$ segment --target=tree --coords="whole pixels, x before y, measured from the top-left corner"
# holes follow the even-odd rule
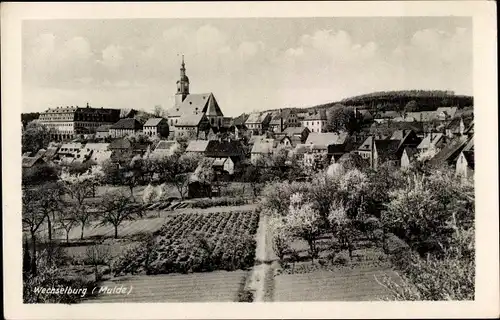
[[[405,113],[412,112],[418,112],[418,105],[416,101],[414,100],[412,100],[408,102],[405,107],[404,110]]]
[[[30,122],[26,127],[22,134],[22,152],[30,152],[35,153],[39,151],[40,149],[48,147],[50,140],[51,130],[46,126],[38,123]]]
[[[77,222],[75,212],[73,212],[73,211],[75,207],[70,205],[66,205],[67,210],[61,210],[59,211],[57,216],[56,221],[60,227],[62,227],[65,231],[66,244],[67,243],[69,243],[69,234],[72,229]]]
[[[353,257],[353,251],[354,249],[352,236],[353,228],[351,219],[348,218],[346,210],[341,202],[335,202],[330,208],[330,212],[328,216],[333,235],[337,238],[341,245],[341,248],[346,248],[349,252],[349,256],[351,260]]]
[[[63,172],[60,177],[61,183],[65,192],[69,195],[72,200],[71,204],[74,217],[81,225],[81,239],[83,239],[84,233],[84,228],[88,223],[92,215],[85,201],[92,196],[93,186],[92,181],[85,175],[71,175],[67,172]]]
[[[285,255],[289,249],[289,232],[286,224],[283,217],[278,215],[275,215],[270,217],[268,225],[269,229],[272,239],[272,247],[275,254],[279,257],[280,261],[283,261]]]
[[[135,201],[135,198],[133,192],[134,187],[140,184],[144,179],[144,174],[143,176],[145,166],[144,165],[144,160],[138,155],[136,155],[123,169],[119,170],[119,176],[122,184],[128,186],[129,188],[132,199]]]
[[[23,189],[22,198],[22,217],[23,231],[28,231],[31,239],[31,259],[30,272],[33,276],[37,276],[37,243],[36,238],[40,227],[44,221],[46,216],[44,212],[41,209],[40,205],[41,196],[37,189]]]
[[[354,132],[359,130],[359,126],[353,109],[342,105],[336,105],[327,111],[327,115],[326,130],[332,132],[346,132],[350,134]]]
[[[176,188],[182,200],[186,197],[191,175],[196,169],[201,158],[201,155],[191,154],[183,154],[179,149],[173,154],[153,161],[153,170],[158,176],[160,183],[172,183]]]
[[[304,239],[309,245],[309,252],[312,260],[318,256],[319,251],[316,245],[317,240],[320,235],[322,220],[318,212],[313,207],[311,203],[304,202],[302,194],[298,193],[291,195],[289,211],[285,218],[285,222],[290,230],[290,234],[293,236]]]
[[[111,224],[114,228],[114,235],[115,239],[118,238],[118,228],[121,223],[127,220],[132,220],[137,217],[142,217],[142,208],[140,205],[134,204],[130,197],[120,192],[106,193],[98,209],[98,217],[100,220],[100,225],[107,225]]]
[[[98,265],[107,265],[111,256],[110,253],[109,247],[105,245],[99,245],[95,244],[97,245],[92,245],[87,247],[86,252],[86,259],[90,265],[94,266],[94,273],[96,282],[100,281],[100,277],[98,269]]]
[[[26,186],[33,186],[38,184],[42,184],[51,181],[56,181],[58,178],[58,171],[59,173],[58,167],[53,164],[45,163],[39,165],[35,165],[30,168],[22,168],[22,184]]]
[[[154,114],[155,117],[160,118],[164,118],[165,116],[165,112],[161,105],[155,105],[153,114]]]

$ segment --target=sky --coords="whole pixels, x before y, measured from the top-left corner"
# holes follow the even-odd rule
[[[244,112],[287,107],[306,107],[376,91],[411,89],[453,90],[458,94],[472,95],[472,19],[463,17],[334,17],[328,18],[164,19],[54,20],[25,20],[22,26],[22,58],[23,112],[40,112],[52,107],[71,105],[119,108],[131,108],[152,111],[157,104],[167,109],[173,106],[181,59],[184,54],[191,93],[213,93],[226,116],[236,116]]]

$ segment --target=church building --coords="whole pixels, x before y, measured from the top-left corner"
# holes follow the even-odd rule
[[[192,124],[194,118],[200,119],[200,124],[206,125],[203,119],[207,119],[210,127],[218,129],[223,126],[223,122],[224,116],[213,93],[191,94],[189,90],[190,83],[186,71],[184,57],[183,55],[180,71],[180,78],[177,82],[177,91],[175,95],[175,103],[173,108],[167,110],[167,115],[170,132],[175,132],[185,128],[184,127],[186,123]],[[202,131],[206,128],[197,128],[196,132]]]

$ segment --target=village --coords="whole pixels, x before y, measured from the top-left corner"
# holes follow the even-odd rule
[[[91,297],[61,296],[55,302],[279,301],[366,300],[393,297],[401,299],[438,299],[450,292],[419,291],[411,287],[419,273],[402,264],[409,251],[424,255],[430,252],[440,259],[448,252],[436,243],[445,243],[451,248],[458,240],[449,235],[449,228],[465,232],[466,238],[473,217],[474,131],[472,98],[445,91],[399,91],[369,94],[323,105],[300,108],[283,108],[225,117],[214,93],[190,93],[190,82],[183,57],[176,86],[175,103],[171,108],[155,108],[154,114],[139,110],[70,106],[51,107],[34,119],[23,121],[23,215],[24,237],[23,270],[30,281],[62,284],[74,281],[83,286],[111,286],[117,283],[134,286],[130,296],[98,294]],[[33,293],[25,280],[25,302],[53,302],[55,298]],[[402,280],[414,295],[398,296],[397,285]],[[433,215],[429,221],[412,220],[413,211]],[[65,276],[46,273],[50,265],[56,266]],[[128,280],[119,280],[126,275],[133,276]],[[400,281],[397,274],[408,275]]]

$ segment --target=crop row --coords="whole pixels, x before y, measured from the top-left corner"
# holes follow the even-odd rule
[[[209,214],[205,213],[199,213],[181,214],[171,217],[160,230],[154,240],[132,248],[119,257],[115,263],[113,269],[116,274],[140,273],[155,274],[199,272],[218,270],[225,270],[229,271],[251,267],[254,263],[255,249],[255,241],[254,236],[257,230],[259,217],[258,213],[251,211],[233,211]]]

